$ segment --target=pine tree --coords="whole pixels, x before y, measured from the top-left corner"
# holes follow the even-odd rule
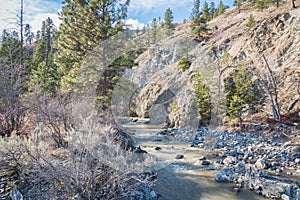
[[[251,77],[244,67],[240,65],[237,69],[225,82],[225,87],[227,106],[226,111],[227,109],[227,114],[232,117],[236,117],[240,119],[242,110],[248,104],[252,104],[255,100],[255,96],[253,86],[253,84],[251,80]]]
[[[158,30],[157,31],[158,25],[158,23],[156,18],[154,18],[151,23],[152,42],[155,44],[157,40],[157,36]]]
[[[201,33],[206,32],[208,31],[207,24],[207,20],[205,17],[201,16],[202,14],[200,11],[200,0],[194,0],[194,6],[191,15],[191,23],[190,27],[191,29],[191,33],[190,33],[193,38],[199,41],[201,41],[204,39]]]
[[[211,20],[213,18],[216,10],[215,5],[216,4],[212,1],[209,6],[209,11],[211,16]]]
[[[202,17],[207,21],[211,20],[210,19],[210,13],[208,4],[205,0],[204,5],[202,11]]]
[[[174,19],[173,14],[170,8],[168,8],[165,12],[165,14],[163,26],[165,29],[173,29],[174,27],[173,23],[172,25],[173,19]]]
[[[202,33],[204,33],[208,31],[207,24],[207,22],[205,18],[201,16],[201,17],[196,18],[192,19],[192,22],[190,28],[191,26],[191,37],[192,37],[199,41],[201,41],[205,38],[202,35]]]
[[[123,30],[124,20],[126,18],[127,8],[129,4],[129,0],[124,1],[118,0],[101,1],[95,0],[66,0],[61,12],[60,15],[62,22],[60,26],[59,36],[57,46],[59,50],[55,56],[55,59],[60,71],[64,76],[62,82],[65,88],[70,87],[74,84],[76,73],[80,67],[81,63],[86,55],[103,41]],[[104,77],[104,82],[107,81],[107,77]],[[102,90],[104,94],[105,92],[106,88]]]
[[[54,94],[58,91],[60,83],[60,76],[58,73],[58,68],[54,61],[54,56],[55,50],[53,46],[57,38],[57,30],[54,24],[52,19],[48,17],[45,21],[42,22],[42,27],[39,33],[40,33],[39,39],[36,42],[36,49],[34,53],[31,75],[29,85],[29,91],[33,90],[37,84],[43,92],[47,92],[53,94]]]
[[[220,15],[225,12],[225,11],[227,8],[224,4],[222,0],[220,0],[220,1],[219,5],[217,9],[218,11],[218,15]]]
[[[33,41],[34,37],[34,33],[31,32],[31,28],[29,24],[27,24],[26,23],[24,32],[25,40],[25,44],[31,44]]]
[[[197,73],[194,87],[197,104],[198,111],[202,119],[202,122],[209,121],[211,117],[212,106],[211,103],[211,97],[209,93],[209,89],[204,83],[201,74]]]
[[[191,15],[191,19],[198,18],[201,16],[200,9],[200,0],[194,0],[193,8],[192,11]]]
[[[245,0],[234,0],[234,7],[235,5],[238,9],[240,14],[240,8],[242,4]]]

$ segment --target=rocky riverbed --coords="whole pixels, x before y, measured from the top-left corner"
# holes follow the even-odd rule
[[[300,149],[298,141],[288,138],[284,131],[290,131],[291,127],[279,124],[272,128],[261,124],[254,124],[252,131],[242,132],[231,132],[226,130],[222,131],[214,131],[207,128],[199,128],[196,132],[191,129],[167,129],[160,132],[159,134],[172,136],[176,138],[186,140],[190,142],[191,147],[196,148],[201,148],[210,149],[214,151],[212,160],[208,160],[204,157],[200,158],[203,165],[215,166],[211,167],[219,170],[215,177],[216,182],[229,183],[234,183],[234,191],[239,192],[241,188],[246,188],[266,197],[276,199],[285,199],[296,200],[300,199]],[[272,134],[267,130],[271,130]]]

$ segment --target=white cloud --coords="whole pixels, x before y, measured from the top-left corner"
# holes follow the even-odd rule
[[[165,8],[169,7],[176,8],[180,7],[184,5],[191,4],[193,3],[193,0],[179,0],[181,1],[175,0],[136,0],[132,0],[130,6],[131,9],[137,11],[142,11],[140,12],[152,10],[153,12],[153,9],[160,9],[161,7],[165,7]]]
[[[40,30],[42,26],[42,22],[46,20],[49,16],[53,21],[54,25],[58,28],[61,22],[61,20],[59,18],[58,14],[48,13],[39,13],[41,14],[37,14],[29,24],[30,24],[32,28],[32,32],[36,32],[35,33],[39,30]]]
[[[55,25],[57,26],[59,25],[59,21],[57,13],[57,10],[61,8],[61,2],[58,0],[24,0],[24,23],[32,25],[32,31],[37,31],[41,27],[42,21],[49,17],[53,19]],[[12,30],[19,29],[17,25],[18,21],[19,12],[20,8],[20,0],[0,0],[0,36],[4,29],[8,29]]]
[[[138,30],[136,29],[141,30],[142,30],[145,25],[145,24],[140,22],[136,19],[130,19],[126,20],[125,24],[129,26],[129,29],[134,30]]]

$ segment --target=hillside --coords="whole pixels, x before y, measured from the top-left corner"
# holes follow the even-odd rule
[[[221,76],[222,81],[240,65],[245,66],[248,72],[252,73],[254,82],[260,79],[267,79],[267,64],[269,65],[275,77],[278,88],[278,101],[283,115],[298,112],[300,107],[299,103],[300,53],[300,45],[299,41],[300,31],[300,8],[290,10],[288,3],[278,8],[272,6],[262,11],[257,10],[245,3],[241,8],[241,12],[236,8],[228,9],[225,13],[209,22],[210,31],[205,40],[200,43],[189,38],[189,22],[178,25],[173,35],[153,46],[139,57],[136,61],[139,65],[128,71],[126,75],[140,88],[133,96],[131,112],[140,117],[150,117],[153,123],[159,123],[166,122],[176,127],[197,126],[199,120],[194,99],[193,85],[195,73],[200,72],[209,86],[214,106],[216,106],[217,96],[217,88],[219,72],[225,69]],[[272,118],[271,106],[267,94],[263,91],[264,99],[257,105],[255,110],[244,112],[244,117],[258,113],[262,113],[267,118]],[[177,61],[186,53],[191,59],[192,63],[190,68],[185,71],[179,69]],[[246,25],[252,13],[255,21],[250,28]],[[291,121],[299,123],[299,116]],[[228,58],[224,60],[226,53]],[[267,63],[263,59],[264,54]]]

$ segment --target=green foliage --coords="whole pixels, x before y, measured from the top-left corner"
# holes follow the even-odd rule
[[[192,37],[200,41],[204,40],[204,38],[202,34],[203,33],[207,32],[208,30],[207,26],[207,22],[205,18],[201,16],[202,17],[194,18],[193,17],[192,22],[190,28],[191,26],[191,37]]]
[[[247,29],[249,29],[254,25],[255,21],[255,20],[252,14],[251,13],[248,19],[248,21],[246,25]]]
[[[152,42],[155,44],[157,40],[157,36],[158,30],[157,31],[158,26],[158,22],[156,18],[153,18],[153,19],[151,23],[151,34]]]
[[[190,68],[190,67],[192,63],[191,62],[187,56],[184,56],[180,58],[178,62],[178,65],[180,69],[184,71]]]
[[[256,5],[256,6],[259,10],[263,10],[263,9],[267,8],[272,1],[268,0],[257,0]]]
[[[255,102],[255,96],[253,84],[251,80],[251,77],[244,67],[240,65],[241,66],[238,66],[237,70],[226,79],[224,81],[226,96],[226,114],[232,117],[239,117],[240,119],[240,115],[242,110],[247,104],[251,104]]]
[[[216,12],[215,3],[213,2],[214,1],[210,2],[209,8],[209,12],[211,16],[212,19],[214,16],[215,10]]]
[[[211,102],[211,97],[209,93],[209,89],[204,83],[201,74],[197,73],[196,76],[195,82],[196,82],[194,85],[195,93],[197,104],[198,111],[202,119],[203,120],[205,121],[210,120],[212,107]]]
[[[86,55],[103,41],[119,32],[123,29],[124,21],[127,12],[127,8],[129,4],[129,0],[123,1],[118,0],[102,1],[78,1],[66,0],[61,12],[60,15],[62,22],[60,26],[60,32],[57,44],[58,51],[55,56],[56,64],[60,67],[59,71],[63,73],[63,86],[71,88],[74,83],[77,71],[78,71]]]
[[[53,23],[53,21],[51,18],[47,18],[46,21],[43,21],[42,27],[39,33],[39,38],[36,42],[36,49],[34,53],[31,69],[30,80],[28,84],[29,86],[29,91],[33,91],[37,84],[41,90],[48,93],[55,94],[58,90],[60,86],[60,75],[58,72],[58,68],[54,61],[54,56],[55,50],[53,46],[57,38],[57,30]]]
[[[177,102],[175,98],[172,102],[171,107],[171,112],[175,111],[177,108]]]
[[[172,11],[169,7],[165,12],[164,22],[163,27],[166,29],[173,29],[174,27],[174,25],[172,23],[174,18],[173,15]]]
[[[222,0],[220,0],[216,13],[216,16],[220,15],[225,12],[225,10],[229,7],[225,6],[225,5]]]
[[[246,1],[247,0],[234,0],[234,6],[238,7],[239,9],[241,7],[242,3]]]
[[[14,32],[10,33],[5,30],[4,30],[2,35],[0,51],[1,64],[5,66],[9,66],[12,67],[19,62],[20,48],[20,41],[18,37],[18,33],[16,32]]]
[[[203,41],[205,37],[206,34],[209,30],[207,26],[207,22],[223,13],[227,8],[228,7],[224,5],[222,1],[221,0],[217,8],[215,8],[215,5],[212,1],[209,6],[205,0],[201,13],[199,10],[200,1],[195,0],[194,3],[194,7],[191,16],[192,21],[190,26],[191,30],[191,37],[199,41]]]
[[[204,5],[202,11],[202,17],[207,21],[209,21],[211,18],[211,16],[208,4],[205,0]]]
[[[114,47],[110,46],[106,48],[100,45],[106,40],[122,31],[124,27],[124,20],[126,17],[129,0],[120,0],[98,1],[94,0],[88,1],[80,1],[66,0],[63,8],[60,14],[62,20],[57,46],[58,50],[55,56],[56,63],[59,67],[59,71],[62,75],[61,83],[63,91],[68,92],[72,91],[77,82],[78,72],[84,66],[82,61],[89,62],[84,65],[94,66],[98,66],[99,70],[105,69],[100,78],[93,74],[93,80],[86,80],[89,81],[95,81],[94,79],[100,79],[98,84],[97,99],[103,100],[101,108],[108,108],[104,105],[109,101],[108,95],[112,89],[110,81],[114,82],[116,78],[110,79],[112,77],[118,76],[119,69],[112,69],[120,67],[117,65],[105,66],[113,60],[106,60],[112,57],[110,54],[110,48],[115,48],[119,43],[113,43]],[[97,51],[98,57],[88,61],[85,58],[93,51]]]
[[[193,7],[191,15],[191,19],[198,18],[199,18],[201,14],[200,11],[200,0],[194,0]]]

